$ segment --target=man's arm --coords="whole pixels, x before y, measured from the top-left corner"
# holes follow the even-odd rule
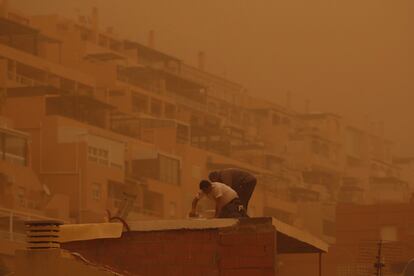
[[[198,197],[195,197],[192,202],[192,207],[191,211],[189,215],[191,217],[196,217],[197,215],[197,211],[196,213],[197,206],[199,199]]]
[[[215,199],[216,206],[215,209],[215,217],[218,218],[220,214],[220,212],[222,208],[223,207],[221,202],[220,197],[216,198]]]

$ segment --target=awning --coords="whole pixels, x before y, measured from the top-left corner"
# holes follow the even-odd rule
[[[15,87],[7,88],[7,97],[29,97],[38,96],[53,95],[57,95],[61,93],[58,93],[63,91],[59,88],[54,87],[46,85],[42,85],[40,86],[20,87]]]
[[[56,102],[64,104],[73,104],[71,105],[76,106],[79,108],[93,108],[105,110],[112,110],[116,109],[115,107],[111,105],[97,99],[93,97],[84,95],[66,95],[62,96],[53,96],[48,98],[48,100],[56,103]]]
[[[199,83],[177,74],[167,71],[160,69],[144,66],[138,66],[134,65],[134,66],[123,67],[122,70],[128,74],[131,74],[131,76],[135,76],[147,78],[162,77],[168,82],[174,83],[185,89],[204,89],[207,87],[204,85]]]
[[[329,245],[325,242],[306,232],[273,218],[272,223],[275,228],[277,232],[277,249],[278,253],[282,254],[293,253],[323,253],[328,251]]]
[[[117,52],[107,51],[109,52],[90,53],[84,56],[85,61],[86,60],[95,61],[102,61],[117,60],[121,60],[125,59],[125,57],[121,55],[116,53]]]
[[[4,18],[0,18],[0,35],[26,35],[30,34],[34,35],[39,33],[39,30],[36,29],[28,25],[26,25]]]
[[[127,49],[136,49],[143,55],[154,59],[169,60],[173,60],[177,62],[181,61],[177,58],[154,49],[146,46],[137,42],[128,40],[124,40],[124,48]]]

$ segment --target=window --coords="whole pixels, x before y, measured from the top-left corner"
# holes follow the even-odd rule
[[[100,165],[118,169],[123,169],[125,160],[124,154],[125,150],[125,144],[121,142],[94,135],[88,135],[88,161],[96,163]]]
[[[177,143],[184,144],[188,143],[189,141],[189,127],[185,125],[179,124],[177,124],[177,130],[176,137]]]
[[[138,94],[134,94],[132,98],[132,108],[133,112],[141,112],[145,113],[148,112],[148,97]]]
[[[279,115],[275,114],[273,114],[272,117],[272,125],[276,125],[275,126],[280,124],[281,123],[281,119]]]
[[[161,102],[156,100],[152,100],[151,103],[151,114],[155,116],[161,116],[162,112],[162,107]]]
[[[149,178],[156,179],[162,182],[175,185],[180,185],[180,160],[172,158],[164,155],[158,154],[157,157],[134,160],[132,163],[132,175],[135,177],[145,177]]]
[[[26,207],[26,188],[21,186],[20,185],[17,189],[17,199],[19,206],[24,207]]]
[[[151,214],[149,215],[163,216],[164,203],[164,199],[163,195],[159,193],[146,190],[144,190],[143,203],[143,211],[146,213]]]
[[[160,181],[176,185],[179,185],[179,160],[168,157],[167,156],[159,155],[159,179]]]
[[[282,122],[284,123],[282,124],[289,125],[290,125],[291,122],[289,118],[285,117],[286,118],[283,118]]]
[[[170,118],[175,118],[176,114],[176,109],[174,105],[170,104],[165,104],[165,117]]]
[[[320,143],[317,141],[312,141],[311,145],[312,151],[315,154],[319,154],[320,152]]]
[[[102,191],[102,187],[100,183],[93,183],[92,186],[92,198],[97,201],[100,201],[101,199]]]
[[[26,159],[27,144],[27,140],[24,138],[8,134],[0,134],[0,158],[14,164],[26,165],[27,157]]]
[[[101,165],[108,166],[109,164],[109,151],[106,149],[89,146],[88,149],[88,160],[92,162],[95,162]]]
[[[175,218],[177,214],[177,204],[174,202],[170,202],[169,207],[169,211],[168,209],[169,215],[170,218]]]

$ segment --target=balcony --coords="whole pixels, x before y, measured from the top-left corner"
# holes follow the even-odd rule
[[[40,30],[34,28],[29,25],[17,22],[3,17],[4,18],[0,18],[0,43],[27,53],[34,55],[39,55],[39,43],[49,43],[60,44],[61,41],[41,33]],[[59,49],[60,52],[60,46]]]
[[[102,128],[107,128],[107,115],[113,107],[100,101],[88,96],[76,96],[55,96],[46,98],[46,115],[50,116],[55,115],[66,117],[83,123]]]
[[[155,49],[136,42],[129,40],[123,40],[123,48],[127,50],[136,50],[137,59],[139,63],[146,66],[155,67],[177,73],[180,72],[181,66],[181,61],[173,56],[169,55]]]
[[[207,111],[207,104],[206,87],[190,80],[184,78],[177,74],[162,70],[141,66],[132,66],[128,67],[118,67],[118,80],[125,82],[152,92],[156,94],[163,95],[173,98],[180,103],[187,106],[199,108]]]
[[[171,156],[166,155],[154,150],[150,150],[148,151],[144,151],[138,155],[140,157],[131,161],[131,176],[135,178],[146,178],[156,180],[168,185],[179,186],[181,185],[181,167],[179,159]]]
[[[27,166],[27,159],[28,151],[27,153],[28,141],[28,136],[24,133],[10,129],[2,128],[4,129],[0,129],[0,160],[3,160],[10,164],[14,164],[22,166]]]
[[[225,137],[220,129],[193,125],[191,127],[191,145],[196,147],[217,153],[226,156],[230,156],[231,152],[231,143],[229,139]]]
[[[116,216],[122,217],[126,219],[129,215],[134,216],[139,216],[162,217],[164,212],[164,202],[163,195],[156,192],[150,191],[145,183],[142,179],[138,180],[134,177],[129,177],[125,183],[110,181],[108,183],[108,199],[117,210]]]

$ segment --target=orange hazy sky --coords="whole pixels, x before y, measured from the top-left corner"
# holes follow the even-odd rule
[[[360,123],[384,120],[387,136],[395,140],[397,152],[414,155],[414,77],[413,35],[414,31],[414,0],[210,0],[206,1],[184,0],[121,0],[70,0],[65,1],[45,0],[11,0],[12,6],[32,14],[55,13],[73,16],[80,10],[80,14],[88,14],[93,4],[99,8],[102,28],[112,25],[120,35],[146,42],[148,29],[156,30],[156,47],[180,58],[187,63],[196,64],[197,51],[202,50],[206,52],[207,59],[206,68],[213,73],[222,74],[244,85],[253,93],[284,103],[287,90],[293,93],[293,106],[299,111],[303,110],[305,99],[311,99],[311,110],[335,112]]]

